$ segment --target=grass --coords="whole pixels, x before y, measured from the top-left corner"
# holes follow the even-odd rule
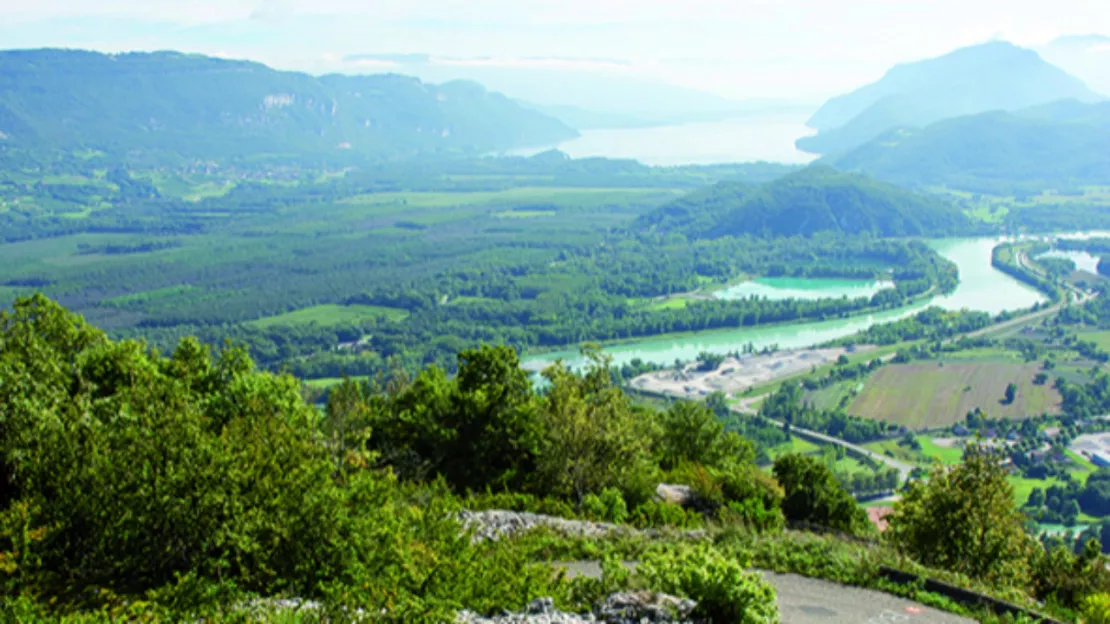
[[[1102,350],[1110,350],[1110,331],[1102,330],[1091,330],[1089,331],[1083,331],[1078,333],[1078,337],[1082,340],[1096,343]]]
[[[267,317],[250,322],[254,327],[265,328],[280,325],[305,325],[314,323],[325,326],[336,325],[348,322],[358,322],[364,319],[385,316],[390,320],[397,321],[403,320],[408,316],[408,312],[400,309],[380,306],[354,305],[349,306],[330,304],[325,304],[302,309],[279,315]]]
[[[821,447],[816,444],[800,438],[796,436],[792,436],[789,442],[772,447],[768,451],[768,456],[773,460],[783,455],[790,454],[808,454],[820,452]]]
[[[647,309],[655,311],[662,310],[681,310],[686,308],[690,304],[690,299],[681,297],[675,297],[659,301],[651,302],[647,307]]]
[[[852,392],[861,390],[865,383],[858,380],[845,380],[814,391],[807,392],[802,401],[812,404],[815,408],[823,410],[830,410],[838,408],[843,397],[847,396]]]
[[[917,439],[923,449],[919,453],[930,462],[934,460],[939,462],[944,465],[954,465],[962,463],[963,453],[963,449],[958,445],[950,447],[941,446],[934,442],[934,436],[928,435],[918,435]]]
[[[144,303],[156,300],[180,295],[195,291],[200,289],[193,286],[187,285],[179,285],[127,294],[103,300],[102,303],[108,306],[114,307],[137,303]]]
[[[1034,385],[1033,378],[1041,370],[1039,364],[985,361],[939,364],[934,362],[890,365],[883,367],[873,374],[849,409],[850,414],[916,428],[936,428],[949,426],[964,419],[968,412],[980,407],[991,416],[1018,419],[1030,416],[1058,412],[1061,400],[1059,394],[1049,385]],[[1018,385],[1017,398],[1010,404],[1002,404],[1005,387],[1012,382]]]
[[[330,388],[343,382],[344,378],[320,378],[318,379],[309,379],[303,380],[304,384],[312,388],[322,390]],[[369,380],[370,376],[353,376],[349,378],[354,381],[363,382]]]

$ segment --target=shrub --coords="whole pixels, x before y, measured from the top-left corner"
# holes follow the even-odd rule
[[[1013,490],[1007,479],[1008,473],[999,455],[977,444],[967,446],[962,464],[949,468],[936,466],[927,481],[912,482],[901,500],[895,503],[885,535],[897,549],[926,565],[939,567],[1003,586],[1025,587],[1028,576],[1028,566],[1034,548],[1040,548],[1024,530],[1025,517],[1013,502]]]
[[[1082,622],[1085,624],[1110,624],[1110,594],[1104,593],[1087,596],[1083,601],[1082,608]]]
[[[632,510],[630,520],[635,527],[643,529],[663,526],[684,529],[694,528],[702,525],[703,521],[701,514],[695,511],[685,509],[678,505],[657,501],[649,501],[639,505]]]
[[[784,515],[789,521],[812,523],[829,529],[854,534],[864,534],[874,531],[865,512],[857,506],[855,499],[842,487],[828,467],[817,459],[797,454],[786,454],[775,460],[773,473],[785,493],[782,505]]]
[[[721,624],[771,624],[779,622],[779,617],[775,589],[757,574],[745,570],[749,562],[747,557],[727,558],[707,544],[696,547],[681,549],[673,553],[648,553],[638,571],[650,588],[656,591],[688,597],[699,603],[693,615]]]

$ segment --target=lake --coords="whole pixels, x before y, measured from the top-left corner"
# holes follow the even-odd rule
[[[959,266],[960,283],[952,294],[898,309],[840,319],[730,330],[720,330],[687,335],[652,337],[604,347],[617,366],[635,359],[671,365],[675,360],[692,361],[703,351],[723,353],[741,350],[748,343],[758,348],[774,345],[784,348],[802,348],[848,336],[879,323],[884,323],[907,317],[934,305],[953,310],[966,308],[996,314],[1003,311],[1026,308],[1045,299],[1038,291],[991,267],[991,251],[1003,238],[940,239],[929,241],[930,246]],[[522,358],[528,369],[541,369],[559,359],[576,368],[584,364],[577,351],[567,350]]]
[[[1078,270],[1088,272],[1094,274],[1098,273],[1097,268],[1100,258],[1087,252],[1079,251],[1073,251],[1053,250],[1037,256],[1037,258],[1049,257],[1050,258],[1058,258],[1071,260],[1075,263]]]
[[[813,134],[813,130],[805,126],[806,114],[748,116],[728,121],[692,123],[644,128],[584,130],[579,137],[555,145],[513,151],[509,154],[527,156],[551,149],[559,149],[574,158],[598,157],[634,159],[648,165],[669,166],[765,161],[804,164],[815,160],[816,156],[799,150],[793,145],[797,139]]]

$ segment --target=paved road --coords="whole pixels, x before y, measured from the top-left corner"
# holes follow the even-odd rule
[[[761,571],[765,578],[774,585],[777,591],[782,624],[973,624],[972,620],[924,606],[906,599],[876,591],[851,587],[827,581],[795,575]],[[572,562],[555,564],[568,570],[568,577],[584,575],[596,578],[600,576],[600,566],[595,562]]]

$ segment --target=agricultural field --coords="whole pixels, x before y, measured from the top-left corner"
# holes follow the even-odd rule
[[[875,372],[848,409],[849,414],[899,424],[914,429],[946,427],[964,419],[968,412],[979,408],[992,416],[1018,419],[1033,415],[1059,412],[1061,397],[1050,384],[1038,385],[1033,384],[1034,376],[1041,371],[1040,364],[981,362],[939,364],[935,362],[888,365]],[[1015,383],[1019,389],[1012,404],[1004,402],[1004,393],[1008,383]]]
[[[267,317],[248,323],[261,329],[281,325],[305,325],[314,323],[323,326],[330,326],[350,322],[356,323],[365,319],[383,317],[395,321],[403,320],[408,316],[408,312],[400,309],[381,306],[361,305],[338,305],[326,304],[301,309],[283,314]]]

